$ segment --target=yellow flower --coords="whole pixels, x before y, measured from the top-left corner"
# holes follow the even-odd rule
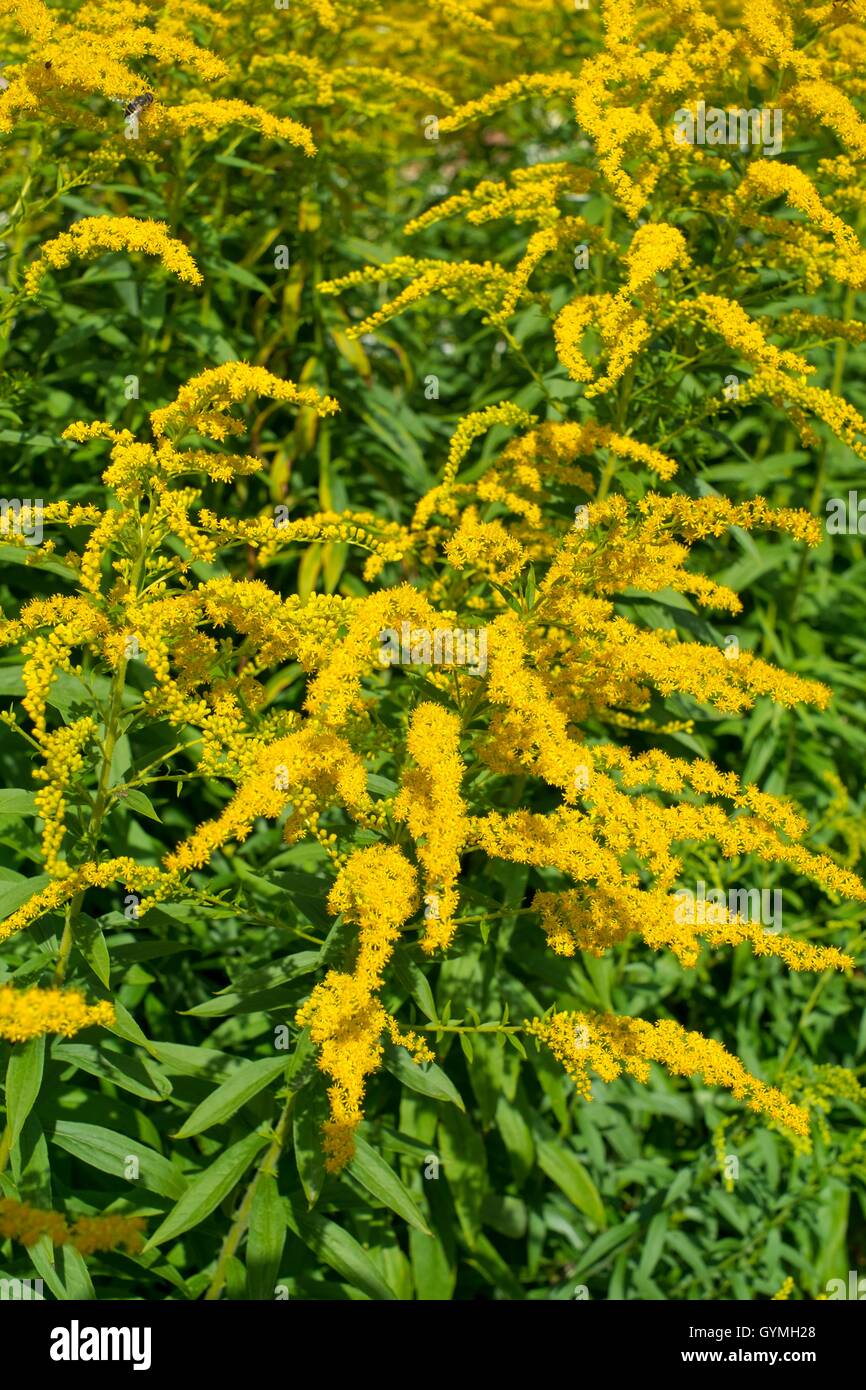
[[[539,94],[548,97],[571,94],[579,87],[579,79],[574,73],[561,72],[550,74],[535,74],[522,76],[508,83],[494,88],[484,96],[460,106],[439,123],[440,133],[450,133],[471,121],[492,113],[511,103],[530,95]]]
[[[702,1075],[707,1085],[728,1088],[736,1099],[745,1102],[750,1110],[765,1115],[802,1138],[809,1138],[808,1112],[790,1102],[786,1095],[751,1075],[720,1043],[685,1029],[670,1019],[653,1024],[641,1019],[599,1014],[562,1012],[529,1021],[525,1030],[546,1045],[560,1061],[583,1097],[590,1100],[590,1069],[606,1081],[612,1081],[624,1071],[643,1083],[649,1079],[649,1061],[658,1062],[675,1075],[686,1076]]]
[[[790,94],[791,102],[801,108],[808,118],[818,120],[832,129],[846,147],[861,160],[866,154],[866,124],[854,105],[839,86],[821,79],[802,81],[793,87]]]
[[[18,991],[10,986],[0,986],[0,1036],[11,1042],[22,1042],[51,1032],[70,1037],[84,1028],[95,1026],[111,1026],[114,1022],[114,1007],[105,1001],[89,1006],[81,993],[73,990],[30,988]]]
[[[456,569],[473,569],[485,574],[495,582],[507,584],[519,574],[527,562],[526,551],[500,521],[482,522],[475,507],[469,507],[462,512],[459,529],[445,546],[446,557]]]
[[[460,868],[460,856],[469,833],[469,822],[461,793],[461,784],[465,769],[459,752],[460,720],[441,706],[426,702],[417,707],[411,717],[405,746],[418,767],[404,771],[400,791],[394,803],[394,816],[406,821],[416,843],[418,856],[424,871],[426,894],[425,931],[420,945],[428,953],[449,946],[456,929],[454,914],[458,906],[457,884]]]
[[[6,939],[46,913],[56,909],[72,899],[80,891],[88,887],[103,887],[116,882],[124,883],[133,891],[147,891],[157,895],[169,896],[175,881],[158,868],[139,864],[126,856],[97,863],[90,862],[78,865],[63,876],[35,893],[20,907],[0,923],[0,941]]]
[[[11,1198],[0,1198],[0,1235],[6,1238],[15,1240],[27,1247],[34,1245],[46,1234],[55,1245],[62,1245],[68,1238],[68,1229],[65,1219],[60,1213],[37,1209]]]
[[[84,766],[83,746],[96,732],[97,724],[91,717],[84,717],[45,735],[41,745],[45,764],[33,772],[34,778],[47,784],[37,793],[36,804],[43,823],[42,842],[42,855],[46,871],[53,876],[62,876],[69,867],[58,857],[66,831],[65,818],[68,807],[66,793]]]
[[[323,417],[338,411],[338,404],[333,398],[321,395],[314,387],[298,387],[295,383],[278,378],[264,368],[241,362],[230,362],[197,375],[183,386],[172,404],[151,412],[150,420],[154,434],[158,439],[170,434],[174,439],[192,429],[214,440],[222,440],[232,433],[237,433],[241,426],[230,414],[232,407],[244,401],[251,394],[310,408]]]
[[[652,285],[657,274],[669,271],[676,266],[689,266],[685,237],[678,229],[665,223],[651,223],[640,228],[635,232],[625,257],[628,270],[627,293],[633,295]]]
[[[511,285],[511,277],[504,268],[493,262],[448,262],[431,259],[420,260],[407,256],[397,258],[385,265],[355,271],[341,278],[320,283],[318,289],[325,294],[335,294],[348,287],[388,278],[409,279],[409,283],[402,292],[359,323],[351,325],[346,335],[353,339],[369,334],[407,308],[434,293],[439,293],[453,303],[468,303],[481,310],[488,318],[496,314]]]
[[[367,1078],[380,1068],[383,1051],[381,1037],[386,1031],[392,1042],[407,1047],[416,1061],[433,1059],[425,1043],[412,1034],[402,1035],[396,1023],[379,1002],[376,993],[383,981],[383,973],[404,923],[413,916],[418,904],[415,870],[395,847],[379,845],[354,852],[337,878],[329,898],[329,908],[360,928],[353,973],[330,970],[296,1014],[298,1024],[309,1026],[311,1037],[319,1048],[319,1068],[329,1076],[330,1117],[323,1129],[328,1171],[339,1171],[354,1155],[354,1132],[360,1122]]]
[[[1,1198],[0,1203],[0,1235],[17,1241],[27,1247],[34,1245],[46,1234],[55,1246],[70,1244],[83,1255],[123,1248],[132,1255],[142,1248],[145,1218],[114,1213],[94,1217],[80,1216],[70,1226],[64,1216],[57,1212],[36,1208],[12,1198]]]
[[[181,134],[191,131],[201,131],[206,139],[213,140],[227,125],[252,125],[268,138],[283,141],[300,148],[309,158],[316,154],[316,148],[310,129],[291,118],[275,116],[263,108],[238,99],[219,99],[186,101],[173,106],[161,105],[152,117],[151,123],[156,130],[172,131]]]
[[[0,13],[12,12],[22,29],[37,42],[44,43],[51,35],[54,28],[54,20],[50,10],[41,0],[3,0],[0,4]]]
[[[202,284],[202,278],[189,251],[183,243],[171,237],[165,224],[131,217],[106,216],[86,217],[72,224],[69,230],[41,245],[39,257],[28,267],[25,277],[26,292],[31,295],[36,293],[43,277],[50,270],[64,267],[74,259],[89,260],[106,252],[123,250],[151,255],[159,259],[166,269],[183,281],[196,285]]]
[[[100,1216],[78,1217],[72,1225],[69,1243],[83,1255],[123,1248],[129,1254],[137,1254],[144,1244],[145,1218],[136,1216],[131,1217],[115,1213],[111,1213]]]

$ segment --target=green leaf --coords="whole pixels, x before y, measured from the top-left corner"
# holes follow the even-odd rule
[[[286,959],[273,963],[240,977],[218,993],[216,997],[221,999],[230,994],[238,1000],[249,994],[253,994],[281,985],[318,967],[321,962],[320,951],[301,951]]]
[[[469,1263],[479,1269],[491,1287],[503,1289],[509,1299],[516,1301],[523,1297],[523,1291],[520,1284],[505,1261],[490,1240],[482,1233],[473,1247]]]
[[[253,889],[265,897],[284,901],[288,897],[289,902],[310,925],[326,931],[331,927],[331,919],[326,907],[327,885],[313,874],[297,870],[284,870],[272,873],[267,879],[253,873],[242,859],[237,859],[236,864],[238,876]]]
[[[115,1035],[155,1055],[153,1046],[138,1024],[119,999],[114,998],[115,1022],[109,1029]]]
[[[284,1072],[287,1058],[281,1057],[252,1061],[244,1064],[197,1106],[192,1114],[174,1135],[174,1139],[185,1139],[203,1132],[214,1125],[224,1123],[252,1098]]]
[[[165,1158],[149,1147],[103,1127],[79,1122],[57,1120],[52,1136],[53,1143],[87,1164],[120,1180],[124,1180],[129,1158],[138,1160],[138,1178],[128,1180],[131,1192],[138,1181],[146,1190],[174,1199],[180,1198],[187,1188],[187,1179]]]
[[[230,261],[221,261],[219,268],[220,272],[230,279],[247,288],[255,290],[267,296],[269,300],[273,301],[273,294],[270,288],[257,276],[241,265]]]
[[[305,1212],[299,1200],[293,1198],[286,1203],[288,1226],[317,1257],[332,1268],[353,1287],[367,1294],[370,1299],[381,1301],[396,1301],[398,1296],[385,1281],[370,1256],[348,1231],[315,1213]]]
[[[96,1299],[96,1295],[87,1265],[83,1257],[72,1244],[64,1244],[61,1249],[67,1297],[70,1301],[92,1301]]]
[[[409,1089],[433,1099],[449,1102],[457,1106],[461,1111],[465,1111],[465,1106],[456,1088],[441,1068],[435,1063],[415,1063],[405,1048],[386,1045],[384,1067]]]
[[[582,1212],[596,1225],[604,1229],[607,1223],[602,1199],[586,1168],[563,1142],[540,1139],[536,1144],[538,1163],[544,1173],[554,1181],[576,1208]]]
[[[650,1278],[663,1250],[668,1230],[668,1215],[661,1210],[653,1217],[648,1226],[638,1270],[638,1278]]]
[[[464,1114],[449,1108],[442,1112],[437,1129],[444,1167],[444,1172],[462,1230],[468,1244],[474,1249],[481,1235],[481,1211],[488,1184],[485,1147],[480,1135]]]
[[[611,1229],[602,1232],[581,1255],[570,1276],[577,1281],[621,1247],[629,1243],[639,1230],[640,1221],[638,1215],[632,1215],[624,1222]]]
[[[135,812],[161,824],[161,819],[147,795],[136,788],[130,788],[126,792],[121,802]]]
[[[150,1045],[150,1050],[168,1072],[182,1075],[208,1077],[219,1082],[225,1080],[244,1063],[224,1052],[208,1047],[194,1047],[182,1044],[154,1040]]]
[[[35,794],[27,789],[0,789],[0,815],[32,816],[37,814]]]
[[[526,1101],[520,1091],[515,1102],[509,1102],[501,1095],[497,1103],[495,1117],[498,1128],[509,1157],[516,1182],[522,1185],[535,1165],[535,1148],[531,1129],[522,1111]]]
[[[207,1018],[215,1018],[256,1013],[265,1013],[277,1008],[285,1007],[296,1001],[296,993],[290,990],[281,988],[259,992],[243,998],[230,993],[210,999],[190,1009],[179,1011],[184,1017]]]
[[[45,1035],[13,1046],[7,1066],[5,1087],[7,1118],[7,1123],[11,1132],[11,1145],[16,1143],[24,1124],[38,1097],[43,1077],[45,1046]]]
[[[356,1137],[355,1143],[356,1151],[348,1170],[366,1190],[408,1223],[429,1235],[429,1229],[413,1198],[402,1182],[382,1157],[361,1138]]]
[[[107,988],[110,983],[110,957],[103,933],[97,922],[80,913],[75,922],[73,933],[74,944],[91,967],[102,984]]]
[[[285,1206],[280,1196],[276,1177],[269,1173],[261,1173],[252,1202],[246,1252],[247,1294],[248,1299],[273,1299],[285,1242],[287,1228]]]
[[[89,1045],[66,1043],[55,1043],[52,1049],[52,1058],[62,1063],[70,1063],[92,1075],[103,1078],[128,1091],[143,1098],[158,1102],[167,1098],[172,1092],[172,1085],[154,1066],[136,1057],[129,1058],[118,1052],[112,1052]]]
[[[397,947],[393,953],[392,960],[397,977],[409,993],[427,1019],[432,1022],[436,1022],[436,1009],[434,997],[426,976],[404,947]]]
[[[293,1137],[296,1165],[308,1206],[312,1208],[318,1200],[325,1178],[322,1126],[328,1114],[328,1103],[324,1089],[318,1085],[305,1088],[295,1104],[293,1119]]]
[[[220,1155],[213,1163],[194,1178],[176,1205],[146,1243],[143,1254],[169,1239],[174,1239],[198,1225],[210,1215],[237,1183],[256,1156],[269,1142],[266,1136],[254,1132],[240,1140]]]
[[[27,1248],[27,1253],[38,1275],[42,1279],[56,1299],[66,1301],[69,1295],[56,1269],[54,1261],[55,1257],[54,1246],[49,1236],[44,1235],[34,1244]]]
[[[449,1260],[444,1244],[436,1233],[426,1235],[414,1227],[409,1229],[409,1250],[416,1295],[419,1300],[447,1301],[452,1297],[456,1282],[456,1268]]]

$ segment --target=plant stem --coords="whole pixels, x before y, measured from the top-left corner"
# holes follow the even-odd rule
[[[11,1126],[7,1124],[0,1140],[0,1173],[4,1172],[7,1165],[11,1149],[12,1130]]]
[[[457,1034],[478,1033],[493,1035],[494,1034],[515,1034],[525,1032],[524,1025],[487,1024],[472,1025],[431,1023],[424,1025],[418,1024],[412,1025],[416,1031],[431,1031],[439,1033],[453,1033]]]
[[[118,725],[125,685],[127,662],[125,656],[120,662],[113,676],[100,775],[89,831],[85,844],[85,863],[91,858],[97,844],[109,797],[112,759],[118,736]],[[74,940],[74,927],[85,895],[82,888],[67,905],[64,926],[55,973],[55,982],[61,985],[65,976]]]
[[[241,1241],[248,1228],[255,1191],[262,1176],[276,1176],[275,1166],[278,1162],[285,1143],[290,1115],[295,1096],[294,1091],[286,1102],[275,1131],[273,1139],[265,1153],[245,1193],[223,1245],[208,1289],[204,1296],[204,1301],[218,1300],[225,1285],[228,1261],[234,1256]]]
[[[126,681],[128,660],[125,654],[120,660],[112,678],[108,711],[106,717],[102,764],[88,834],[85,841],[84,862],[88,862],[96,852],[110,794],[111,766],[119,732],[119,724]],[[74,928],[85,895],[83,887],[67,905],[55,974],[55,983],[59,985],[64,981],[74,941]],[[145,570],[152,511],[152,506],[143,526],[140,527],[138,553],[135,557],[130,574],[130,587],[136,595],[140,592]]]

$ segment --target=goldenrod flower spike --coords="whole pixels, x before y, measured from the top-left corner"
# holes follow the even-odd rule
[[[384,970],[400,934],[400,927],[414,915],[418,905],[417,881],[414,869],[395,847],[379,845],[354,852],[336,880],[329,898],[329,909],[360,928],[352,973],[329,970],[297,1013],[297,1023],[308,1026],[319,1051],[319,1068],[329,1076],[330,1118],[323,1127],[327,1170],[337,1172],[354,1156],[354,1133],[362,1118],[362,1106],[368,1077],[380,1068],[383,1049],[381,1038],[386,1032],[392,1042],[405,1046],[416,1061],[433,1060],[425,1043],[413,1034],[404,1035],[377,998]]]
[[[39,43],[43,43],[50,38],[54,29],[54,18],[49,8],[40,0],[3,0],[0,4],[0,13],[13,13],[18,23],[27,35]]]
[[[335,294],[348,287],[388,278],[409,279],[409,283],[401,293],[359,323],[352,324],[346,335],[352,339],[371,333],[405,309],[434,293],[439,293],[453,303],[467,303],[479,309],[489,318],[498,311],[511,283],[511,276],[503,267],[493,262],[448,262],[432,259],[421,260],[407,256],[396,258],[386,265],[362,269],[335,280],[320,283],[317,289],[326,294]]]
[[[0,986],[0,1037],[14,1043],[21,1042],[50,1033],[68,1037],[90,1026],[111,1026],[115,1019],[114,1007],[106,1000],[89,1006],[80,992],[73,990],[30,988],[19,991],[11,986]]]
[[[253,395],[312,409],[323,418],[339,410],[337,400],[320,394],[314,387],[299,387],[295,383],[278,378],[264,368],[241,362],[231,362],[204,372],[192,378],[181,388],[173,404],[151,412],[150,420],[154,435],[159,439],[192,430],[217,441],[238,432],[243,426],[229,415],[232,407],[244,401],[247,396]]]
[[[866,255],[855,232],[836,214],[826,207],[809,178],[795,166],[766,160],[758,160],[749,164],[746,175],[739,185],[735,197],[737,203],[742,202],[748,205],[753,198],[772,199],[784,196],[788,205],[803,213],[814,226],[831,237],[840,256],[836,267],[840,280],[860,289],[866,281]]]
[[[145,1218],[114,1213],[97,1216],[79,1216],[70,1225],[62,1214],[51,1210],[39,1209],[12,1198],[0,1198],[0,1236],[14,1240],[27,1247],[35,1245],[46,1234],[55,1246],[70,1245],[84,1255],[121,1249],[135,1255],[142,1247],[145,1228]]]
[[[460,791],[465,768],[459,751],[460,725],[459,718],[439,705],[424,702],[413,711],[407,736],[407,750],[417,766],[404,771],[399,792],[394,803],[394,816],[408,823],[424,873],[426,894],[425,931],[421,941],[422,949],[427,953],[446,948],[452,941],[456,928],[454,917],[458,904],[457,884],[461,857],[471,827]]]
[[[449,133],[474,120],[494,112],[529,95],[540,95],[549,98],[574,94],[579,85],[579,79],[575,73],[560,72],[551,74],[528,74],[517,78],[510,82],[492,89],[484,96],[460,106],[439,123],[440,133]]]
[[[550,1049],[574,1081],[581,1096],[590,1101],[591,1069],[607,1082],[626,1072],[642,1083],[649,1079],[651,1061],[658,1062],[675,1075],[686,1076],[702,1075],[707,1084],[727,1088],[736,1098],[808,1142],[809,1113],[791,1102],[783,1093],[754,1077],[721,1044],[666,1019],[653,1024],[641,1019],[602,1014],[561,1012],[527,1022],[527,1031]]]
[[[183,243],[169,235],[166,224],[132,217],[105,216],[85,217],[72,224],[69,230],[41,245],[39,257],[28,267],[25,277],[25,289],[30,296],[36,293],[44,276],[49,270],[65,267],[73,260],[89,260],[108,252],[126,251],[151,255],[160,260],[164,267],[182,281],[195,285],[202,284],[202,277],[189,251]]]
[[[798,82],[790,91],[791,104],[802,111],[810,121],[816,119],[833,131],[851,154],[862,160],[866,155],[866,124],[854,105],[841,87],[821,79]]]
[[[119,882],[132,891],[150,893],[154,899],[169,896],[177,881],[158,868],[140,864],[129,858],[123,857],[94,863],[90,862],[68,868],[64,875],[34,894],[20,907],[0,923],[0,942],[45,914],[55,910],[74,898],[78,892],[89,887],[104,887]]]
[[[497,424],[528,427],[536,418],[511,402],[504,401],[480,411],[469,413],[462,418],[452,436],[441,482],[421,499],[416,509],[412,525],[414,531],[426,525],[434,511],[441,507],[454,487],[459,467],[468,453],[474,440]]]
[[[174,105],[161,105],[151,119],[151,124],[156,132],[163,130],[183,135],[190,131],[200,131],[207,140],[214,140],[227,126],[236,125],[255,126],[266,138],[285,142],[298,148],[309,158],[316,154],[316,146],[309,128],[290,118],[276,116],[263,108],[238,99],[214,99],[203,101],[189,101]]]

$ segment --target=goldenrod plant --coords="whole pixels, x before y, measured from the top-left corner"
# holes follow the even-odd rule
[[[866,5],[642,3],[386,4],[374,15],[352,0],[294,0],[253,9],[213,0],[3,4],[2,451],[0,678],[0,1044],[5,1080],[0,1166],[0,1263],[39,1274],[57,1299],[510,1298],[816,1298],[848,1270],[866,1210],[861,1002],[864,930],[862,549],[856,482],[866,449],[858,296],[866,284],[861,177]]]

